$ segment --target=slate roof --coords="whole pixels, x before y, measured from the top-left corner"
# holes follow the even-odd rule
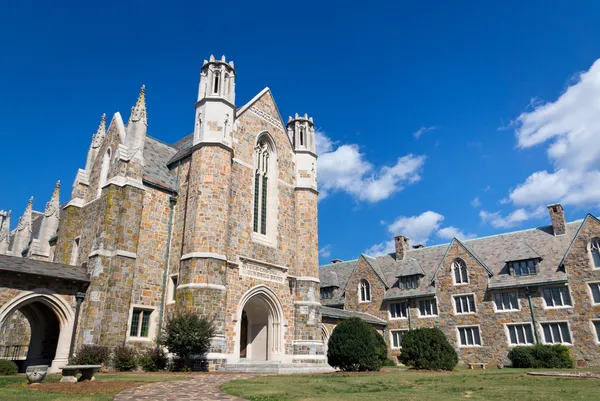
[[[176,179],[167,166],[169,161],[178,151],[176,148],[150,136],[147,135],[144,146],[144,164],[143,179],[149,182],[168,189],[175,190],[176,186]]]
[[[86,283],[90,282],[89,276],[85,267],[68,265],[17,257],[4,255],[0,255],[0,272],[9,272],[62,279]]]
[[[322,316],[327,317],[334,318],[347,319],[353,317],[357,317],[369,323],[383,325],[387,325],[387,322],[384,320],[366,313],[358,312],[322,306],[321,309]]]
[[[167,164],[171,164],[187,156],[191,153],[191,149],[193,144],[193,133],[188,135],[176,142],[172,146],[178,151],[168,160]]]
[[[531,285],[538,285],[566,281],[567,275],[561,267],[562,260],[583,221],[579,220],[566,224],[566,235],[554,236],[552,226],[546,226],[520,231],[462,241],[458,241],[486,270],[490,276],[488,285],[490,289]],[[435,294],[435,288],[431,283],[440,264],[452,243],[448,243],[434,246],[408,249],[406,260],[396,261],[394,253],[375,257],[364,257],[379,275],[383,275],[387,287],[385,295],[385,300],[430,296]],[[344,305],[343,292],[358,260],[346,261],[319,267],[321,280],[327,282],[327,276],[333,272],[337,275],[340,288],[330,300],[322,300],[323,305]],[[509,274],[507,262],[539,257],[538,273],[530,276],[515,276]],[[399,277],[421,273],[420,288],[407,290],[400,289],[397,284]]]

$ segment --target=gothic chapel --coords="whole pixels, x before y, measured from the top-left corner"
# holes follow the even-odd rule
[[[58,186],[50,206],[60,208],[60,215],[35,212],[30,204],[18,228],[9,233],[7,212],[0,214],[5,241],[0,246],[0,324],[4,338],[17,338],[29,329],[32,342],[19,351],[28,362],[46,362],[57,370],[84,344],[115,346],[125,343],[137,347],[153,347],[161,335],[161,323],[177,303],[214,319],[216,331],[209,353],[198,362],[207,369],[235,368],[241,364],[270,363],[278,369],[327,369],[322,337],[319,287],[315,134],[312,117],[295,115],[284,124],[268,87],[243,106],[236,107],[234,62],[210,57],[201,69],[193,132],[171,145],[149,136],[144,86],[126,124],[117,111],[107,125],[104,115],[89,148],[84,170],[78,170],[69,200],[58,207]],[[35,326],[32,316],[53,314],[43,326]],[[54,341],[34,340],[51,332]],[[20,281],[14,272],[30,277]]]

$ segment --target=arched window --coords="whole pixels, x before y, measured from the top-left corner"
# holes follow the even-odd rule
[[[101,167],[97,196],[100,197],[103,186],[106,184],[108,177],[110,165],[111,157],[111,149],[109,148],[104,155]]]
[[[305,130],[304,128],[300,128],[300,136],[299,140],[300,142],[300,146],[304,146]]]
[[[371,300],[371,296],[370,285],[368,281],[364,279],[362,281],[361,279],[359,286],[359,290],[360,302],[370,302]]]
[[[454,273],[454,278],[455,284],[464,284],[468,283],[468,276],[467,265],[463,260],[458,258],[454,260],[452,266]]]
[[[600,268],[600,238],[594,238],[590,243],[589,247],[590,249],[593,266],[593,267],[598,268]]]
[[[213,93],[218,95],[219,91],[220,78],[220,74],[219,72],[215,72],[214,74],[213,89]]]
[[[267,219],[268,201],[269,159],[271,151],[270,145],[266,137],[262,137],[259,141],[255,149],[255,162],[256,168],[255,172],[254,195],[254,214],[253,231],[265,235],[267,234]]]

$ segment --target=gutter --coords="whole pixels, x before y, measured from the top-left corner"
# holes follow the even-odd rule
[[[532,301],[530,288],[528,286],[527,290],[527,294],[530,311],[532,323],[534,330],[536,344],[540,344],[540,341],[538,329],[536,323],[535,318]]]
[[[420,298],[426,298],[431,297],[436,295],[436,293],[429,293],[425,294],[419,294],[393,297],[389,298],[384,298],[384,302],[385,301],[404,300]]]
[[[569,280],[565,279],[563,280],[559,280],[543,282],[532,283],[524,284],[508,284],[503,286],[493,287],[488,287],[489,290],[498,290],[510,288],[526,288],[542,286],[558,284],[567,284]]]

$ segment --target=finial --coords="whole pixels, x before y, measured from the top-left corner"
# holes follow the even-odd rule
[[[221,61],[224,62],[226,62],[226,58],[225,55],[222,55]]]
[[[32,206],[34,198],[32,195],[29,200],[28,206],[27,206],[28,208]]]
[[[54,195],[58,194],[59,190],[60,192],[60,187],[61,185],[60,180],[58,180],[55,187],[54,194]]]
[[[309,121],[312,123],[314,123],[313,118],[314,117],[309,117]]]
[[[142,85],[136,104],[132,109],[130,117],[129,122],[136,122],[141,121],[147,125],[147,116],[145,98],[145,85]]]
[[[288,123],[292,121],[293,120],[291,116],[289,116],[288,119]]]
[[[208,65],[208,62],[205,58],[203,61],[203,65],[204,67],[207,63]]]
[[[299,114],[297,113],[295,113],[295,117],[293,118],[298,119],[299,118]]]
[[[214,62],[215,60],[214,56],[215,55],[211,54],[209,60],[210,62]]]
[[[234,68],[234,62],[232,61],[231,60],[228,64],[233,68]]]
[[[308,114],[306,113],[305,112],[304,119],[308,119]]]

